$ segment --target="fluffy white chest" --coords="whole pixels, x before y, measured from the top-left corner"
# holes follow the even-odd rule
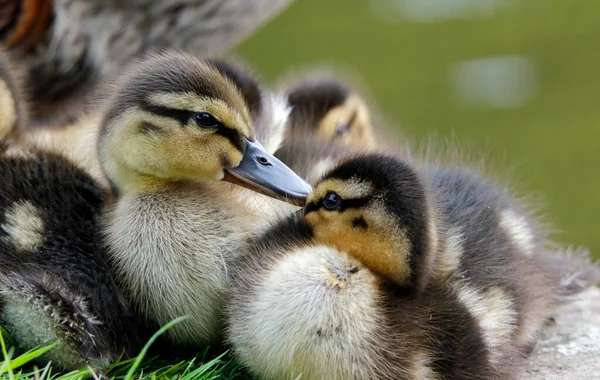
[[[224,199],[224,193],[218,189],[199,192],[195,189],[179,189],[166,192],[136,196],[124,196],[116,203],[106,230],[107,238],[113,260],[121,280],[125,285],[131,299],[145,316],[162,325],[179,316],[188,315],[190,319],[169,330],[170,338],[180,343],[206,343],[219,334],[221,326],[221,312],[228,280],[228,263],[242,252],[245,241],[260,222],[235,199]]]

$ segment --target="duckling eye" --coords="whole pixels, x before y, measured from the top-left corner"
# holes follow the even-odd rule
[[[341,123],[339,124],[338,124],[335,130],[335,132],[336,136],[340,136],[343,135],[348,132],[349,128],[349,124],[345,123]]]
[[[330,210],[334,210],[340,208],[342,204],[343,200],[337,193],[333,192],[328,192],[322,200],[322,204],[325,209]]]
[[[193,114],[193,117],[197,125],[201,127],[202,128],[215,128],[219,127],[220,124],[215,117],[214,117],[210,114],[206,112],[201,112]]]

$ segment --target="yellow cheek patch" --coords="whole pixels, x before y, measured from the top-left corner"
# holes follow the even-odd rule
[[[123,185],[134,189],[151,186],[154,181],[193,179],[219,180],[223,178],[224,165],[233,167],[238,165],[242,158],[242,153],[237,150],[226,137],[214,133],[214,130],[204,130],[200,128],[182,127],[178,121],[140,110],[136,109],[127,112],[110,126],[107,138],[108,151],[114,162],[106,164]],[[139,130],[144,123],[152,125],[158,133],[144,133]]]
[[[340,124],[349,123],[348,128],[348,133],[343,136],[342,141],[345,145],[353,145],[362,148],[373,148],[375,145],[370,114],[368,108],[364,102],[359,96],[350,95],[343,104],[329,111],[318,125],[316,132],[317,137],[324,140],[330,140],[336,137],[336,129]]]
[[[326,114],[317,127],[316,134],[317,137],[324,140],[329,140],[336,136],[336,129],[340,124],[347,123],[351,120],[352,116],[355,111],[351,104],[350,105],[347,98],[345,103],[332,109]]]
[[[355,111],[356,111],[354,119],[349,127],[349,133],[344,136],[342,141],[345,145],[358,147],[364,149],[371,149],[376,147],[376,145],[370,113],[366,104],[358,97],[355,96],[349,99],[353,104]]]
[[[406,285],[411,274],[410,265],[410,258],[411,246],[404,230],[399,229],[393,220],[382,214],[377,210],[366,213],[356,210],[347,210],[341,213],[337,212],[318,211],[307,214],[305,220],[312,226],[315,239],[323,243],[333,246],[340,251],[347,253],[375,272],[401,285]],[[359,228],[353,227],[353,220],[363,217],[367,224],[367,228]]]
[[[220,180],[223,176],[224,164],[228,167],[234,167],[238,165],[242,158],[242,153],[233,147],[227,138],[214,134],[208,136],[192,138],[184,133],[168,138],[161,142],[160,149],[165,160],[169,165],[169,169],[173,175],[180,178],[195,179],[207,179]],[[176,152],[172,147],[177,147]]]

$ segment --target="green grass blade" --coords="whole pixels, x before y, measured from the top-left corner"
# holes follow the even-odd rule
[[[9,377],[11,380],[14,379],[14,374],[10,365],[10,363],[12,355],[12,350],[10,354],[8,353],[4,339],[3,334],[0,334],[0,342],[4,359],[4,360],[1,367],[0,368],[0,375],[4,374],[8,368]]]
[[[15,339],[4,327],[0,325],[0,333],[8,344],[11,346],[17,346],[17,343]]]
[[[55,340],[52,344],[42,347],[28,351],[25,353],[10,361],[10,368],[13,370],[28,363],[44,354],[55,347],[59,342]]]
[[[132,380],[135,372],[149,349],[156,339],[170,328],[179,323],[189,318],[190,317],[184,316],[175,319],[165,325],[154,334],[145,345],[125,376],[123,380]]]

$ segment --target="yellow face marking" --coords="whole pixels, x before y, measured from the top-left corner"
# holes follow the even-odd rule
[[[349,146],[354,146],[362,148],[375,148],[375,142],[370,114],[366,105],[362,99],[355,95],[350,95],[343,104],[330,110],[325,116],[319,124],[316,131],[316,136],[321,139],[329,141],[339,137],[343,144]],[[348,129],[343,135],[338,136],[336,130],[339,125],[348,124]]]
[[[236,167],[242,159],[242,152],[236,149],[226,137],[215,134],[214,130],[198,128],[182,128],[179,122],[167,117],[163,117],[138,109],[133,109],[124,113],[121,118],[114,120],[113,133],[106,137],[107,151],[108,155],[104,158],[106,167],[113,180],[117,180],[120,187],[130,191],[142,191],[159,187],[163,182],[184,179],[219,180],[223,178],[225,167]],[[156,126],[158,133],[140,133],[139,129],[145,122]]]
[[[329,191],[334,191],[344,199],[353,199],[367,197],[373,192],[372,187],[369,183],[363,182],[353,179],[348,180],[332,179],[326,179],[318,184],[308,198],[308,203],[310,203],[323,198]]]
[[[14,99],[10,90],[7,85],[4,81],[0,80],[0,138],[5,136],[9,134],[12,130],[17,120],[16,105]]]
[[[323,243],[333,246],[340,251],[346,252],[371,270],[392,280],[396,283],[402,285],[406,284],[411,274],[410,269],[410,258],[411,246],[405,231],[397,227],[395,220],[385,212],[383,207],[376,204],[359,209],[347,209],[341,212],[337,211],[329,211],[322,208],[307,214],[304,219],[313,229],[315,239]],[[353,226],[353,220],[363,217],[367,224],[367,228],[358,228]]]

